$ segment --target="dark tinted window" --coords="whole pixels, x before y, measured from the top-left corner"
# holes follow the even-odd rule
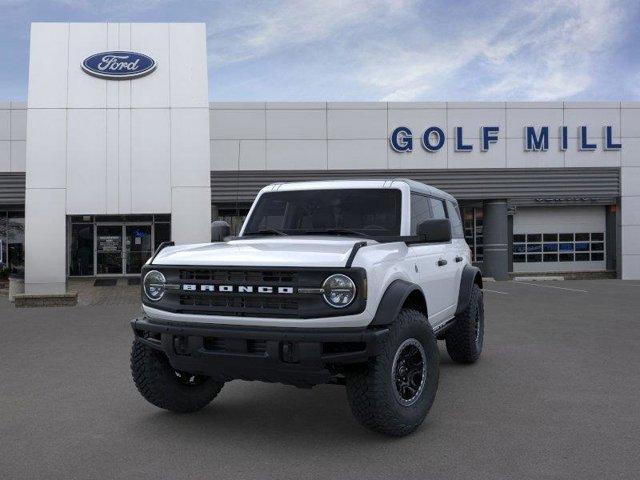
[[[430,218],[431,215],[429,207],[429,200],[427,196],[411,193],[411,234],[414,235],[417,233],[417,226],[421,223]]]
[[[247,224],[245,234],[257,233],[263,230],[277,230],[290,234],[310,234],[335,229],[344,229],[353,230],[375,236],[400,235],[401,203],[401,192],[395,189],[331,189],[329,190],[314,190],[267,193],[261,196]]]
[[[442,200],[434,198],[430,198],[433,215],[433,218],[440,219],[447,218],[444,203]]]
[[[452,238],[464,238],[464,231],[462,221],[459,212],[458,207],[451,201],[447,200],[446,203],[449,216],[451,222],[452,234]]]

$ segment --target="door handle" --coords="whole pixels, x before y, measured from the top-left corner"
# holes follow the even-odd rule
[[[462,261],[463,259],[464,258],[460,256],[456,256],[455,259],[456,262],[458,263]]]
[[[448,263],[446,259],[439,259],[437,263],[437,264],[439,267],[447,265],[447,263]]]

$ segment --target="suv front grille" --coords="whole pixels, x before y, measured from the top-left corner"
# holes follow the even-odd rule
[[[287,318],[309,318],[355,314],[364,310],[366,303],[365,271],[360,268],[340,268],[302,267],[289,269],[261,267],[226,267],[214,268],[210,267],[164,266],[146,266],[144,270],[157,269],[164,274],[167,284],[174,284],[175,288],[167,289],[162,299],[157,302],[151,302],[143,295],[143,301],[150,307],[177,313],[207,315],[242,317]],[[327,305],[317,290],[328,276],[335,273],[345,273],[352,277],[358,290],[358,296],[352,304],[343,309],[336,309]],[[298,292],[303,288],[315,290],[315,292]]]

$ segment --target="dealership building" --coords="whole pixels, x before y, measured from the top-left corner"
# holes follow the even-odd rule
[[[1,263],[13,272],[24,272],[27,294],[65,293],[68,278],[135,275],[160,242],[192,243],[210,241],[210,222],[221,217],[238,229],[257,191],[267,183],[342,178],[410,178],[446,190],[459,200],[466,238],[483,273],[501,280],[512,274],[584,272],[640,280],[640,102],[274,102],[210,103],[205,24],[95,23],[35,23],[31,25],[28,101],[0,101],[0,223]]]

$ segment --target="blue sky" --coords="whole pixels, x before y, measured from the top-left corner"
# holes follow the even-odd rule
[[[537,100],[640,100],[640,1],[577,0],[566,1],[413,1],[409,0],[227,1],[197,1],[141,0],[133,2],[120,1],[62,0],[48,1],[0,0],[0,99],[26,100],[28,65],[29,22],[36,21],[201,21],[207,23],[210,95],[213,101],[349,101],[394,100],[398,101]]]

